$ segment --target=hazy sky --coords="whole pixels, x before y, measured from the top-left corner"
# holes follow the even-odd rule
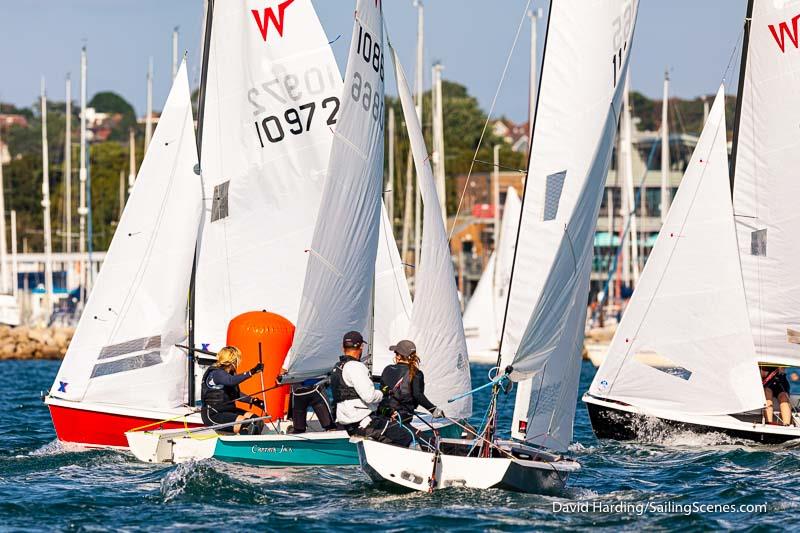
[[[27,107],[37,98],[41,75],[46,77],[50,98],[64,100],[66,72],[72,72],[74,100],[78,97],[79,59],[81,45],[86,42],[89,52],[89,95],[104,89],[121,93],[143,115],[146,98],[145,79],[148,57],[154,57],[154,107],[159,110],[167,96],[170,80],[172,27],[180,26],[180,49],[189,51],[190,79],[195,84],[197,77],[203,0],[0,0],[0,100]],[[632,88],[660,99],[664,69],[670,68],[673,96],[692,97],[715,92],[741,35],[746,0],[641,0],[632,63]],[[445,65],[444,77],[466,85],[488,111],[527,0],[425,0],[425,28],[426,87],[430,80],[430,65],[437,59]],[[527,18],[494,114],[524,121],[527,113],[528,70],[530,29]],[[411,0],[383,0],[388,29],[407,72],[413,73],[417,15]],[[343,71],[352,28],[353,0],[312,0],[330,40],[342,35],[332,46]],[[544,38],[546,20],[539,22],[539,55]],[[532,0],[533,7],[547,9],[547,0]],[[735,93],[735,79],[728,80],[728,93]],[[733,62],[738,72],[739,49]],[[278,0],[263,0],[266,6]],[[387,79],[387,89],[394,84]]]

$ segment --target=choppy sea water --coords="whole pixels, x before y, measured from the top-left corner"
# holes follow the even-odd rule
[[[654,445],[595,440],[584,405],[578,401],[573,455],[585,468],[560,498],[518,494],[497,490],[450,489],[430,495],[419,493],[391,493],[373,486],[357,467],[343,468],[274,470],[224,463],[212,460],[173,466],[141,464],[127,453],[104,451],[75,452],[65,450],[56,442],[48,412],[39,399],[40,391],[50,386],[59,363],[47,361],[0,362],[0,531],[67,530],[239,529],[287,531],[352,530],[491,530],[504,531],[556,529],[661,530],[796,528],[800,515],[797,478],[800,473],[800,446],[739,446],[721,436],[685,434],[673,435]],[[727,512],[719,506],[765,505],[767,510]],[[584,362],[580,394],[587,389],[595,369]],[[477,424],[489,395],[482,390],[475,400]],[[472,366],[474,384],[486,383],[486,367]],[[510,417],[514,401],[501,401],[504,416]]]

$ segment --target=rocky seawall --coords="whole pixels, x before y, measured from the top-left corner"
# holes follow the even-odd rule
[[[50,327],[44,328],[21,326],[13,328],[6,326],[0,326],[0,360],[18,360],[41,359],[57,360],[63,358],[74,333],[74,327]]]

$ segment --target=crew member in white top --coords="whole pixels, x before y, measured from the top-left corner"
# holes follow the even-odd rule
[[[408,447],[413,440],[411,428],[406,428],[398,421],[375,415],[374,410],[383,398],[383,393],[374,387],[368,367],[360,360],[363,352],[364,339],[359,332],[352,331],[345,334],[343,338],[343,355],[331,373],[330,381],[335,407],[336,423],[351,435],[363,436],[379,441]]]

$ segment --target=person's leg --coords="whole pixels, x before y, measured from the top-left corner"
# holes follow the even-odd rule
[[[240,410],[241,414],[237,415],[235,421],[240,422],[246,419],[253,417],[255,415],[251,412],[246,412]],[[239,434],[242,428],[242,424],[237,424],[233,426],[233,433]]]
[[[314,393],[309,395],[311,407],[312,407],[323,429],[330,430],[335,429],[336,427],[333,421],[332,414],[327,399],[324,394],[317,388]]]
[[[306,431],[307,427],[307,412],[311,395],[307,393],[297,394],[293,391],[292,396],[293,406],[292,413],[293,433],[302,433]]]
[[[792,420],[791,415],[791,410],[790,399],[789,395],[785,392],[781,392],[778,396],[779,407],[780,409],[782,422],[786,425],[790,425]]]
[[[384,443],[405,447],[409,447],[414,439],[411,427],[405,427],[396,422],[384,417],[375,417],[369,426],[367,436]]]
[[[764,411],[765,417],[767,423],[772,423],[773,419],[773,392],[769,387],[765,387],[764,391],[766,399],[766,406]]]

